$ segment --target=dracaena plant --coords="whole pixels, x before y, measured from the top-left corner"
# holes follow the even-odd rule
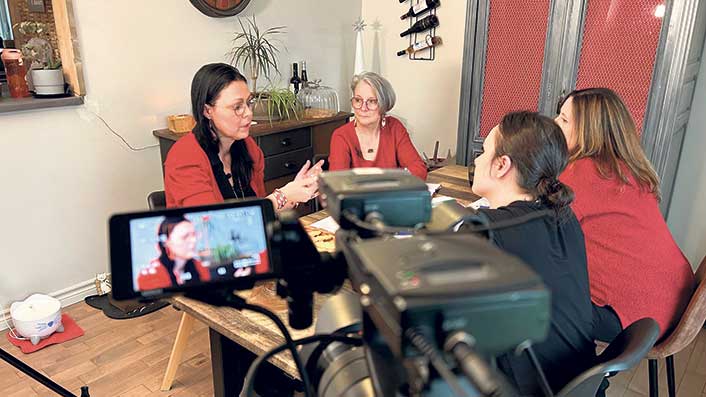
[[[253,86],[253,92],[257,92],[257,80],[260,75],[264,76],[269,80],[273,74],[281,75],[278,69],[277,57],[280,51],[276,44],[282,44],[276,37],[282,34],[286,33],[286,27],[282,26],[272,27],[263,31],[258,27],[255,17],[253,15],[252,19],[244,18],[239,18],[238,21],[241,31],[236,33],[232,41],[232,47],[229,53],[230,63],[236,67],[240,66],[244,69],[247,65],[250,69],[250,76]]]

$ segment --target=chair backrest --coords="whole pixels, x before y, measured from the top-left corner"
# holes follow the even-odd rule
[[[660,358],[672,355],[680,351],[690,344],[696,337],[706,322],[706,279],[706,258],[705,256],[695,274],[696,283],[696,287],[688,304],[677,325],[666,339],[665,339],[650,352],[649,357],[654,358]]]
[[[312,161],[312,165],[323,159],[324,163],[322,169],[327,172],[329,168],[329,164],[328,159],[329,155],[327,154],[315,154],[313,157]]]
[[[623,330],[607,347],[597,358],[598,364],[580,374],[565,386],[556,396],[561,397],[594,397],[604,377],[608,374],[628,370],[636,366],[646,355],[656,341],[659,335],[659,327],[656,321],[650,318],[644,318],[635,322]]]
[[[166,208],[166,197],[164,191],[155,191],[148,194],[147,199],[148,205],[150,209],[157,209]]]

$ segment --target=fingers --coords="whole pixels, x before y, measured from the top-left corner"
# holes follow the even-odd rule
[[[310,162],[308,159],[306,162],[299,171],[295,177],[295,180],[304,177],[309,171]]]

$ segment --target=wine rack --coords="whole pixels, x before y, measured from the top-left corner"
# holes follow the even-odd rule
[[[436,45],[431,47],[408,55],[409,60],[422,61],[431,61],[435,60]],[[409,39],[409,44],[410,46],[420,41],[425,40],[428,36],[435,37],[437,26],[420,33],[415,33],[408,35]],[[408,18],[410,27],[419,20],[431,15],[436,15],[437,8],[432,8],[413,17]],[[418,2],[421,0],[410,0],[410,5]]]

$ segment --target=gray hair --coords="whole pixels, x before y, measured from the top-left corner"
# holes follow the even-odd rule
[[[375,92],[379,105],[378,110],[383,115],[392,109],[396,102],[396,94],[389,81],[383,77],[376,73],[370,72],[364,72],[358,75],[354,75],[351,82],[351,90],[354,94],[356,88],[360,82],[364,82],[371,86]]]

